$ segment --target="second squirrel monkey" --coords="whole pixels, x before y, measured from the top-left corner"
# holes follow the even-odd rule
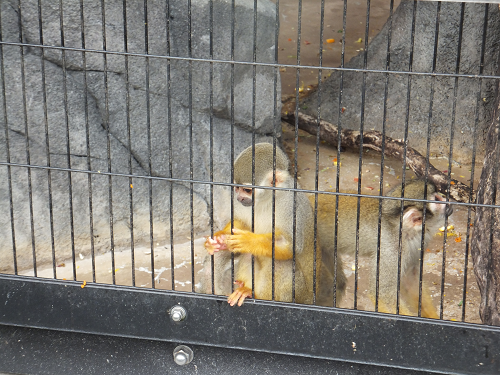
[[[432,236],[444,222],[446,215],[451,215],[452,210],[449,205],[433,202],[444,202],[445,198],[436,192],[434,184],[427,183],[427,198],[431,203],[404,200],[402,226],[400,228],[401,200],[383,199],[381,215],[379,286],[378,300],[380,312],[396,313],[399,246],[400,230],[402,246],[401,253],[400,312],[405,315],[414,315],[418,312],[419,294],[419,277],[420,257],[424,254],[421,250],[424,204],[426,204],[424,244],[424,248]],[[323,265],[321,285],[322,305],[326,294],[330,296],[330,306],[332,301],[333,277],[334,267],[337,266],[337,303],[344,293],[346,285],[346,278],[342,267],[341,254],[355,255],[356,246],[356,233],[358,198],[354,196],[339,196],[337,239],[335,239],[335,224],[336,195],[318,194],[318,234],[323,254]],[[369,295],[374,303],[376,296],[376,260],[378,233],[379,207],[379,198],[360,198],[359,245],[359,255],[370,257],[370,284]],[[407,183],[404,190],[404,198],[417,199],[424,199],[425,183],[421,180],[415,180]],[[421,313],[423,317],[439,318],[428,290],[423,284]],[[393,197],[401,197],[402,188],[400,184],[387,195]],[[337,241],[337,265],[334,259],[335,240]],[[314,195],[309,198],[314,203]]]

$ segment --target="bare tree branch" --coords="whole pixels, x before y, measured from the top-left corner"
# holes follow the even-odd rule
[[[413,170],[418,177],[424,177],[426,172],[427,159],[418,152],[412,148],[407,146],[405,156],[405,145],[404,141],[390,138],[377,131],[370,131],[364,132],[362,142],[360,132],[348,129],[341,129],[341,147],[346,148],[359,148],[362,143],[362,148],[368,148],[382,153],[382,145],[385,144],[384,151],[384,155],[396,158],[402,161],[406,160],[406,165]],[[434,184],[441,193],[446,194],[449,186],[450,197],[456,201],[467,203],[476,201],[475,192],[466,185],[454,179],[448,179],[448,177],[429,163],[428,174],[428,180]],[[317,118],[298,112],[297,117],[299,128],[311,134],[316,135],[319,127],[319,134],[321,139],[333,146],[337,147],[338,139],[338,127],[323,120],[318,125]],[[294,113],[282,113],[282,120],[295,126],[296,117]]]

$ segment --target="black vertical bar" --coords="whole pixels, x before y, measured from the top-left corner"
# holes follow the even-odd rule
[[[462,302],[462,321],[465,321],[467,289],[469,248],[470,244],[471,220],[471,207],[468,206],[466,238],[464,261],[464,278]],[[473,136],[473,143],[471,165],[470,190],[473,192],[476,155],[477,139],[477,130],[479,119],[482,85],[482,78],[479,78],[477,93],[475,113],[475,118]],[[484,65],[486,45],[486,41],[488,26],[488,20],[489,4],[484,4],[483,38],[482,39],[479,72],[480,77],[484,71]],[[469,197],[469,203],[472,203],[472,197]]]
[[[124,73],[125,77],[126,99],[125,105],[127,133],[128,157],[128,166],[129,174],[133,175],[132,164],[132,153],[131,134],[130,111],[130,94],[129,71],[129,59],[127,54],[124,57],[125,72]],[[129,184],[129,204],[130,238],[131,260],[131,276],[132,286],[135,286],[135,255],[134,232],[133,195],[133,180],[130,176],[128,180]],[[127,18],[127,4],[126,0],[123,0],[122,6],[123,8],[123,14],[124,52],[128,54],[128,41]]]
[[[83,79],[83,91],[84,97],[85,119],[86,143],[86,148],[87,168],[90,172],[91,168],[90,135],[89,121],[88,100],[87,77],[86,57],[86,53],[82,51]],[[89,219],[90,237],[91,251],[92,273],[93,282],[96,282],[95,265],[94,231],[93,226],[93,210],[92,187],[92,176],[89,172],[87,175],[88,179],[89,209]],[[80,15],[81,29],[82,49],[86,49],[85,34],[84,9],[83,0],[80,0]]]
[[[454,77],[454,83],[452,113],[450,135],[450,150],[448,162],[447,184],[446,201],[449,201],[450,197],[450,187],[451,171],[453,159],[453,148],[454,130],[456,114],[457,95],[458,89],[458,77]],[[445,229],[443,235],[443,252],[441,287],[440,310],[440,318],[443,319],[444,299],[444,291],[446,264],[446,254],[448,217],[445,217]],[[465,3],[461,3],[461,7],[459,27],[458,41],[456,62],[455,69],[455,74],[459,74],[463,33],[463,28],[465,8]]]
[[[213,87],[214,69],[213,62],[210,62],[209,91],[210,89],[209,100],[210,113],[209,122],[210,162],[209,170],[210,176],[210,182],[214,183],[214,167],[213,162],[214,150],[213,137],[214,139],[213,122]],[[213,0],[210,0],[209,5],[209,39],[209,55],[211,60],[214,58],[213,53]],[[214,185],[210,183],[209,202],[209,214],[211,226],[211,233],[210,237],[213,238],[214,206]],[[215,285],[214,276],[215,269],[214,260],[214,256],[211,256],[211,288],[212,294],[215,294]]]
[[[429,106],[429,111],[427,133],[426,164],[425,172],[424,176],[425,186],[427,186],[428,175],[430,166],[430,159],[431,151],[430,153],[431,130],[433,119],[433,108],[434,90],[435,78],[431,76],[431,82]],[[418,312],[418,316],[421,316],[422,297],[424,257],[425,247],[424,249],[425,239],[425,230],[427,211],[427,205],[424,203],[423,210],[421,244],[421,253],[419,265],[419,291]],[[435,22],[434,45],[432,67],[432,73],[435,73],[437,61],[437,54],[439,38],[440,14],[441,8],[441,4],[439,1],[437,5]],[[427,199],[427,189],[425,189],[423,199]]]
[[[404,197],[406,174],[406,157],[408,145],[408,134],[409,118],[411,95],[411,75],[408,75],[407,87],[407,102],[405,118],[404,147],[404,154],[402,170],[402,182],[401,197]],[[396,300],[396,314],[399,314],[401,278],[401,268],[402,246],[402,230],[403,222],[404,200],[402,200],[401,203],[400,226],[401,229],[399,234],[398,257],[397,287]],[[409,58],[408,72],[412,71],[413,64],[414,44],[415,29],[417,9],[417,0],[414,0],[413,5],[411,36]]]
[[[340,192],[340,159],[341,143],[342,121],[343,88],[344,76],[344,71],[340,70],[340,84],[339,97],[338,118],[337,155],[336,187],[336,192]],[[333,271],[334,275],[333,286],[333,307],[337,306],[336,292],[337,286],[337,279],[338,277],[337,272],[338,250],[337,233],[338,235],[338,218],[339,196],[336,194],[335,222],[335,226],[334,256],[335,266]],[[345,48],[346,26],[347,0],[344,0],[343,9],[343,25],[341,59],[341,68],[344,68],[345,60]]]
[[[62,56],[63,86],[65,126],[66,128],[66,153],[68,169],[71,169],[71,153],[70,136],[68,108],[67,85],[66,56],[65,51],[63,48],[61,52]],[[72,187],[72,177],[71,172],[68,172],[68,186],[69,202],[71,246],[73,269],[73,279],[76,280],[76,259],[74,239],[74,223],[73,210]],[[60,22],[60,37],[61,47],[65,47],[64,25],[63,18],[63,1],[59,0]]]
[[[168,161],[169,169],[169,177],[173,179],[173,161],[172,138],[172,129],[171,106],[171,76],[170,72],[171,64],[171,60],[167,58],[167,69],[166,73],[167,77],[167,123],[168,133],[169,163]],[[173,216],[173,181],[170,181],[169,203],[170,211],[169,209],[170,239],[171,271],[171,289],[175,291],[175,266],[174,245]],[[170,56],[170,2],[166,1],[166,13],[167,17],[166,22],[167,55]]]
[[[152,167],[152,147],[151,130],[150,107],[150,95],[149,91],[150,79],[150,72],[149,57],[147,56],[145,58],[146,67],[145,65],[145,84],[146,106],[146,124],[147,130],[148,152],[148,167],[149,177],[153,176]],[[155,255],[154,251],[153,222],[153,198],[152,179],[148,178],[148,185],[149,209],[149,220],[150,248],[151,284],[153,289],[156,288],[155,281],[155,266],[154,259]],[[143,6],[144,16],[144,27],[145,49],[145,54],[149,55],[149,38],[148,11],[147,0],[144,0]]]
[[[318,82],[317,89],[318,94],[317,111],[316,149],[315,172],[315,191],[319,191],[319,156],[320,152],[319,148],[320,140],[321,104],[322,82],[322,76],[323,52],[324,30],[325,6],[325,1],[321,0],[320,21],[320,33],[319,56]],[[317,262],[318,240],[317,236],[318,230],[318,220],[317,216],[318,212],[318,195],[316,192],[313,210],[314,214],[314,238],[313,261],[313,304],[316,304],[317,295],[317,291],[316,287],[319,282],[317,279],[318,272],[317,271]]]
[[[45,57],[44,48],[41,48],[41,66],[42,88],[42,96],[44,115],[45,141],[46,153],[47,166],[51,167],[50,149],[48,121],[47,98],[45,68]],[[53,278],[57,278],[57,267],[56,262],[53,217],[52,185],[51,170],[47,169],[49,215],[49,222],[51,241],[52,262],[53,274]],[[40,0],[38,0],[37,8],[38,12],[39,30],[39,42],[42,47],[44,43],[43,36],[42,8]]]
[[[389,75],[388,71],[385,75],[384,102],[383,107],[382,136],[381,163],[379,188],[380,192],[378,196],[383,197],[384,193],[384,178],[385,156],[385,143],[387,119],[388,85],[389,87]],[[382,211],[383,199],[379,199],[379,212],[377,234],[376,265],[375,299],[375,311],[378,311],[379,284],[381,239],[382,221]],[[394,0],[390,0],[389,18],[387,22],[388,26],[388,35],[386,55],[386,61],[385,70],[389,71],[390,67],[390,63],[392,32],[393,15],[394,5]]]
[[[9,197],[10,218],[11,226],[13,265],[14,274],[18,275],[17,262],[17,248],[16,243],[13,201],[12,177],[12,173],[10,165],[10,153],[9,130],[9,125],[7,111],[5,80],[4,53],[4,48],[3,44],[0,44],[0,59],[1,77],[2,99],[3,119],[5,126],[6,154],[7,170],[7,174]],[[0,40],[3,40],[2,26],[2,16],[1,5],[0,7]]]
[[[296,213],[296,200],[297,178],[298,171],[297,164],[298,156],[297,152],[298,146],[298,123],[299,101],[300,79],[300,68],[297,68],[296,72],[295,105],[295,125],[294,148],[294,161],[293,159],[294,166],[293,170],[294,184],[294,188],[293,195],[294,199],[293,204],[293,212]],[[296,215],[293,216],[292,235],[293,240],[292,243],[292,251],[293,255],[292,260],[292,302],[295,302],[295,283],[296,261],[296,229],[297,224]],[[298,16],[297,39],[297,65],[300,66],[301,41],[302,23],[302,0],[298,0]]]
[[[231,63],[230,92],[230,101],[231,135],[231,183],[235,182],[234,181],[234,167],[233,169],[235,159],[234,154],[234,129],[235,125],[234,108],[235,69],[234,63]],[[232,0],[231,5],[231,47],[230,45],[231,55],[230,60],[234,61],[235,57],[234,53],[235,45],[235,0]],[[231,230],[234,226],[234,190],[232,187],[230,190],[231,198],[230,212]],[[234,269],[234,253],[231,253],[231,287],[233,291],[234,287],[234,278],[235,274]]]
[[[358,194],[361,194],[362,172],[363,145],[364,123],[365,102],[366,90],[366,72],[363,72],[362,88],[361,93],[360,131],[360,137],[358,171]],[[358,274],[359,254],[359,237],[360,215],[360,196],[357,199],[357,209],[356,232],[355,262],[354,283],[354,304],[353,308],[357,309]],[[371,0],[367,0],[366,20],[365,27],[365,39],[364,56],[363,69],[367,69],[368,42],[369,32],[370,1]]]
[[[193,168],[194,170],[193,162],[193,132],[192,109],[193,102],[192,101],[192,69],[193,61],[189,60],[188,76],[189,92],[188,100],[189,112],[189,138],[190,160],[190,180],[193,180]],[[195,291],[194,286],[195,282],[194,269],[195,260],[194,259],[194,206],[193,198],[194,200],[193,181],[190,184],[190,209],[191,231],[190,236],[191,258],[191,278],[192,282],[191,287],[193,292]],[[192,59],[192,7],[191,0],[188,0],[188,57]]]
[[[252,140],[252,184],[256,186],[255,175],[255,120],[256,98],[256,65],[252,65]],[[254,0],[253,9],[253,39],[252,62],[256,63],[256,51],[257,29],[257,0]],[[252,256],[251,268],[252,278],[252,298],[255,298],[255,257]],[[274,273],[274,258],[272,258],[272,300],[274,300],[274,281],[273,277]],[[252,203],[252,233],[255,229],[255,207]],[[252,188],[252,202],[255,202],[255,190]],[[256,182],[260,183],[261,181]]]
[[[273,186],[275,186],[276,176],[276,152],[278,131],[277,127],[280,122],[276,121],[279,114],[277,110],[278,106],[277,90],[278,86],[279,67],[275,66],[274,70],[273,89],[274,99],[273,108],[274,112],[273,137]],[[276,190],[272,190],[272,217],[271,219],[272,227],[272,296],[274,300],[275,284],[275,247],[276,233],[275,229],[276,223]],[[274,64],[278,64],[279,50],[279,0],[276,0],[275,17],[275,44]]]
[[[20,65],[21,76],[23,111],[25,127],[26,162],[29,166],[31,162],[29,140],[29,130],[27,114],[26,92],[25,71],[24,51],[24,47],[20,45],[21,67]],[[31,168],[27,168],[28,180],[29,205],[30,215],[31,240],[34,276],[37,277],[36,254],[36,249],[34,229],[34,219],[33,206],[32,189]],[[18,0],[18,14],[19,36],[19,42],[23,44],[22,17],[21,2]]]
[[[107,139],[107,155],[108,173],[112,172],[111,155],[111,138],[109,116],[109,97],[108,88],[107,65],[107,55],[105,51],[103,54],[103,68],[105,96],[105,107],[104,122],[106,127]],[[115,264],[114,231],[113,217],[112,186],[112,178],[111,173],[108,177],[108,189],[109,211],[110,235],[111,255],[112,271],[111,269],[112,277],[112,283],[116,284]],[[103,38],[103,50],[107,51],[106,40],[106,28],[105,5],[105,1],[101,0],[101,17],[102,26],[101,30]]]

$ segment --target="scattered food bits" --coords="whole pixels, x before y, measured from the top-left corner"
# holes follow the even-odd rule
[[[308,41],[306,40],[303,42],[307,45],[312,44]]]
[[[130,184],[130,188],[133,188],[133,184]]]
[[[331,38],[329,39],[327,39],[326,42],[330,44],[335,42],[335,39]]]
[[[80,253],[79,256],[82,261],[84,259],[84,255]]]
[[[362,43],[362,38],[360,38],[355,42],[358,43]]]
[[[450,181],[450,185],[455,185],[455,182],[454,181]]]
[[[83,281],[82,286],[81,284],[81,288],[84,288],[86,285],[87,284],[86,281]]]
[[[344,107],[341,108],[341,113],[345,113],[343,112],[347,109]]]
[[[461,243],[462,239],[461,237],[457,237],[456,239],[455,237],[455,242],[459,243],[460,241]]]
[[[354,182],[358,182],[360,180],[358,178],[354,178]]]
[[[288,38],[288,41],[292,41],[292,39],[290,38]]]
[[[454,230],[454,225],[450,225],[452,224],[449,225],[445,228],[444,226],[439,228],[440,233],[441,232],[444,232],[445,230],[445,229],[449,231]]]
[[[372,187],[367,186],[366,188],[365,186],[365,189],[370,190],[374,190],[374,188]]]

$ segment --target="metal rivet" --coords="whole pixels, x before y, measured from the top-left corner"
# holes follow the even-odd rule
[[[191,362],[194,356],[193,351],[188,347],[184,345],[179,345],[174,349],[173,354],[174,360],[176,364],[181,365],[185,365]]]
[[[175,322],[179,322],[185,319],[187,315],[187,313],[185,309],[182,306],[178,305],[176,306],[175,306],[170,309],[170,313],[171,319]]]

